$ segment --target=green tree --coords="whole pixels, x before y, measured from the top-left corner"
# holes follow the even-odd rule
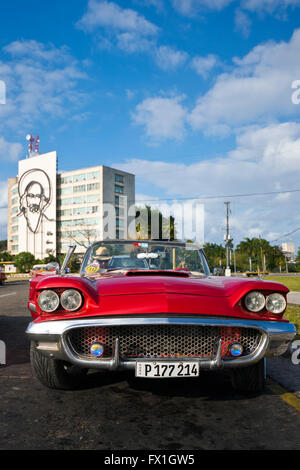
[[[151,231],[152,227],[152,222],[156,223],[158,220],[158,240],[174,240],[176,231],[175,226],[175,220],[173,216],[168,217],[164,217],[160,211],[155,209],[151,209],[151,206],[145,206],[145,208],[136,208],[136,220],[137,218],[136,228],[137,238],[142,240],[145,239],[151,239],[152,237]],[[138,221],[138,219],[141,215],[142,219],[144,215],[143,212],[146,211],[147,227],[144,227],[141,222]]]
[[[203,248],[209,265],[212,270],[215,267],[220,267],[224,265],[222,264],[225,264],[226,255],[226,251],[224,246],[213,243],[206,243]]]
[[[0,252],[3,250],[7,250],[7,240],[1,240],[0,243]]]
[[[0,253],[0,261],[13,261],[14,257],[15,256],[12,256],[9,252],[5,251],[1,252]]]
[[[14,261],[18,268],[19,272],[29,272],[31,268],[32,268],[36,261],[34,257],[31,253],[27,252],[22,252],[15,256],[15,260]]]

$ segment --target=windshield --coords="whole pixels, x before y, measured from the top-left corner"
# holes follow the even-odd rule
[[[195,275],[208,275],[209,271],[204,254],[200,247],[192,243],[173,243],[132,241],[128,242],[123,241],[121,242],[99,242],[92,245],[87,251],[81,269],[81,274],[93,274],[121,270],[166,270],[187,271]]]

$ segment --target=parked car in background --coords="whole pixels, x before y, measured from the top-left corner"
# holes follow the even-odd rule
[[[34,276],[38,274],[47,273],[51,272],[54,273],[59,269],[59,264],[55,262],[51,262],[47,264],[44,264],[34,265],[30,271],[31,278],[33,276]]]
[[[7,278],[5,272],[5,270],[1,264],[0,265],[0,285],[4,285],[3,284]]]
[[[95,242],[87,249],[79,275],[68,275],[51,272],[42,276],[34,276],[31,280],[28,306],[34,321],[26,329],[31,343],[31,362],[35,374],[42,383],[50,388],[67,389],[78,387],[89,369],[118,371],[127,370],[142,378],[194,378],[200,376],[202,370],[225,370],[231,374],[233,387],[237,390],[251,392],[263,391],[265,381],[265,357],[283,355],[297,332],[295,326],[283,318],[286,307],[287,288],[282,284],[256,279],[211,276],[203,250],[193,243],[176,242],[125,241]],[[61,270],[63,274],[75,247],[69,251]]]

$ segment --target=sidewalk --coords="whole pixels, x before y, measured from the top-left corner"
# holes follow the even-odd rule
[[[287,300],[289,304],[293,304],[300,305],[300,292],[289,292],[287,296]]]

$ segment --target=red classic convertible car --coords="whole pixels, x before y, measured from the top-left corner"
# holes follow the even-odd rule
[[[60,272],[33,276],[30,285],[30,296],[28,306],[33,318],[27,329],[27,333],[31,341],[31,361],[35,375],[43,384],[51,388],[66,389],[78,387],[88,369],[131,370],[138,377],[149,378],[198,377],[202,369],[216,370],[224,368],[230,372],[234,388],[241,391],[257,392],[263,390],[265,379],[265,357],[283,355],[296,333],[295,326],[282,317],[286,308],[287,288],[279,283],[254,279],[211,277],[203,250],[191,243],[124,241],[95,242],[87,249],[79,275],[67,275],[63,274],[75,247],[71,247]]]

